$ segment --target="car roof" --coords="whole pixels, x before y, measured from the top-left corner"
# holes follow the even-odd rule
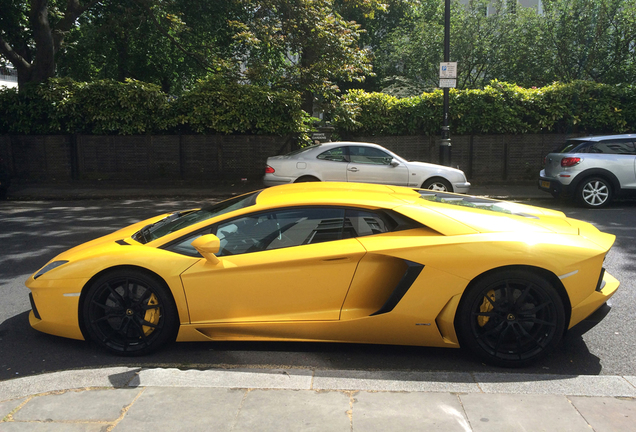
[[[333,182],[307,182],[276,186],[262,190],[257,199],[257,204],[265,207],[286,205],[318,205],[322,204],[341,205],[361,205],[371,207],[378,207],[391,208],[409,201],[413,201],[421,197],[413,188],[373,184],[347,182],[349,183]]]
[[[606,135],[592,136],[572,138],[568,140],[584,141],[595,142],[599,141],[603,141],[613,139],[636,139],[636,134],[619,134],[615,135]]]
[[[381,147],[380,145],[373,143],[361,142],[341,141],[337,141],[339,142],[334,142],[322,143],[318,145],[315,147],[317,150],[322,149],[328,149],[345,145],[367,146],[370,147]]]

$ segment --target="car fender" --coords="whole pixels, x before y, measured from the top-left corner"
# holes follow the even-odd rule
[[[584,180],[588,178],[597,176],[605,178],[609,180],[615,193],[620,193],[621,189],[621,185],[619,180],[612,172],[602,168],[592,168],[581,172],[571,181],[570,187],[574,192]]]

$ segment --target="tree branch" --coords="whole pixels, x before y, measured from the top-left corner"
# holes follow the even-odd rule
[[[54,49],[57,54],[65,37],[75,24],[76,20],[85,12],[101,1],[102,0],[93,0],[83,6],[80,4],[79,0],[68,0],[66,11],[63,18],[60,21],[53,32]]]
[[[6,57],[17,70],[27,70],[31,68],[30,62],[28,62],[9,45],[0,34],[0,53]]]

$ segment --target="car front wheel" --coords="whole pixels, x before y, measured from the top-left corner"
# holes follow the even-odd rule
[[[592,178],[585,179],[579,186],[577,190],[577,198],[580,204],[589,208],[600,208],[606,206],[611,201],[612,195],[612,188],[610,183],[606,179],[598,177],[590,177]]]
[[[553,286],[545,279],[531,272],[523,270],[505,270],[488,275],[472,286],[465,293],[458,308],[455,323],[461,346],[469,349],[484,361],[493,365],[509,367],[523,367],[538,360],[554,349],[560,341],[565,330],[566,321],[563,302]]]
[[[440,178],[433,178],[425,181],[422,186],[422,189],[426,189],[444,192],[453,192],[453,189],[451,185],[447,180]]]
[[[178,314],[173,300],[164,282],[144,272],[135,270],[122,270],[102,275],[89,287],[83,302],[82,312],[84,328],[90,338],[104,348],[118,355],[133,356],[148,354],[175,338],[178,330]]]

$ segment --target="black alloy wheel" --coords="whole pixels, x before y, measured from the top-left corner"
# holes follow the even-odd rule
[[[178,314],[173,300],[165,283],[143,272],[134,270],[123,270],[101,276],[88,288],[82,307],[84,328],[92,340],[104,348],[119,355],[134,356],[148,354],[175,338],[178,330]]]
[[[443,192],[453,192],[453,189],[451,185],[447,180],[440,178],[433,178],[425,181],[422,186],[422,189],[426,189]]]
[[[601,208],[607,205],[611,201],[612,195],[612,187],[609,181],[603,178],[597,177],[590,177],[592,178],[585,179],[579,186],[577,190],[577,198],[580,204],[588,208]]]
[[[540,359],[554,349],[560,341],[565,331],[565,314],[562,300],[552,285],[545,279],[531,272],[523,270],[505,270],[489,275],[467,290],[459,305],[455,322],[461,345],[470,349],[484,361],[497,366],[514,367],[526,366]]]

